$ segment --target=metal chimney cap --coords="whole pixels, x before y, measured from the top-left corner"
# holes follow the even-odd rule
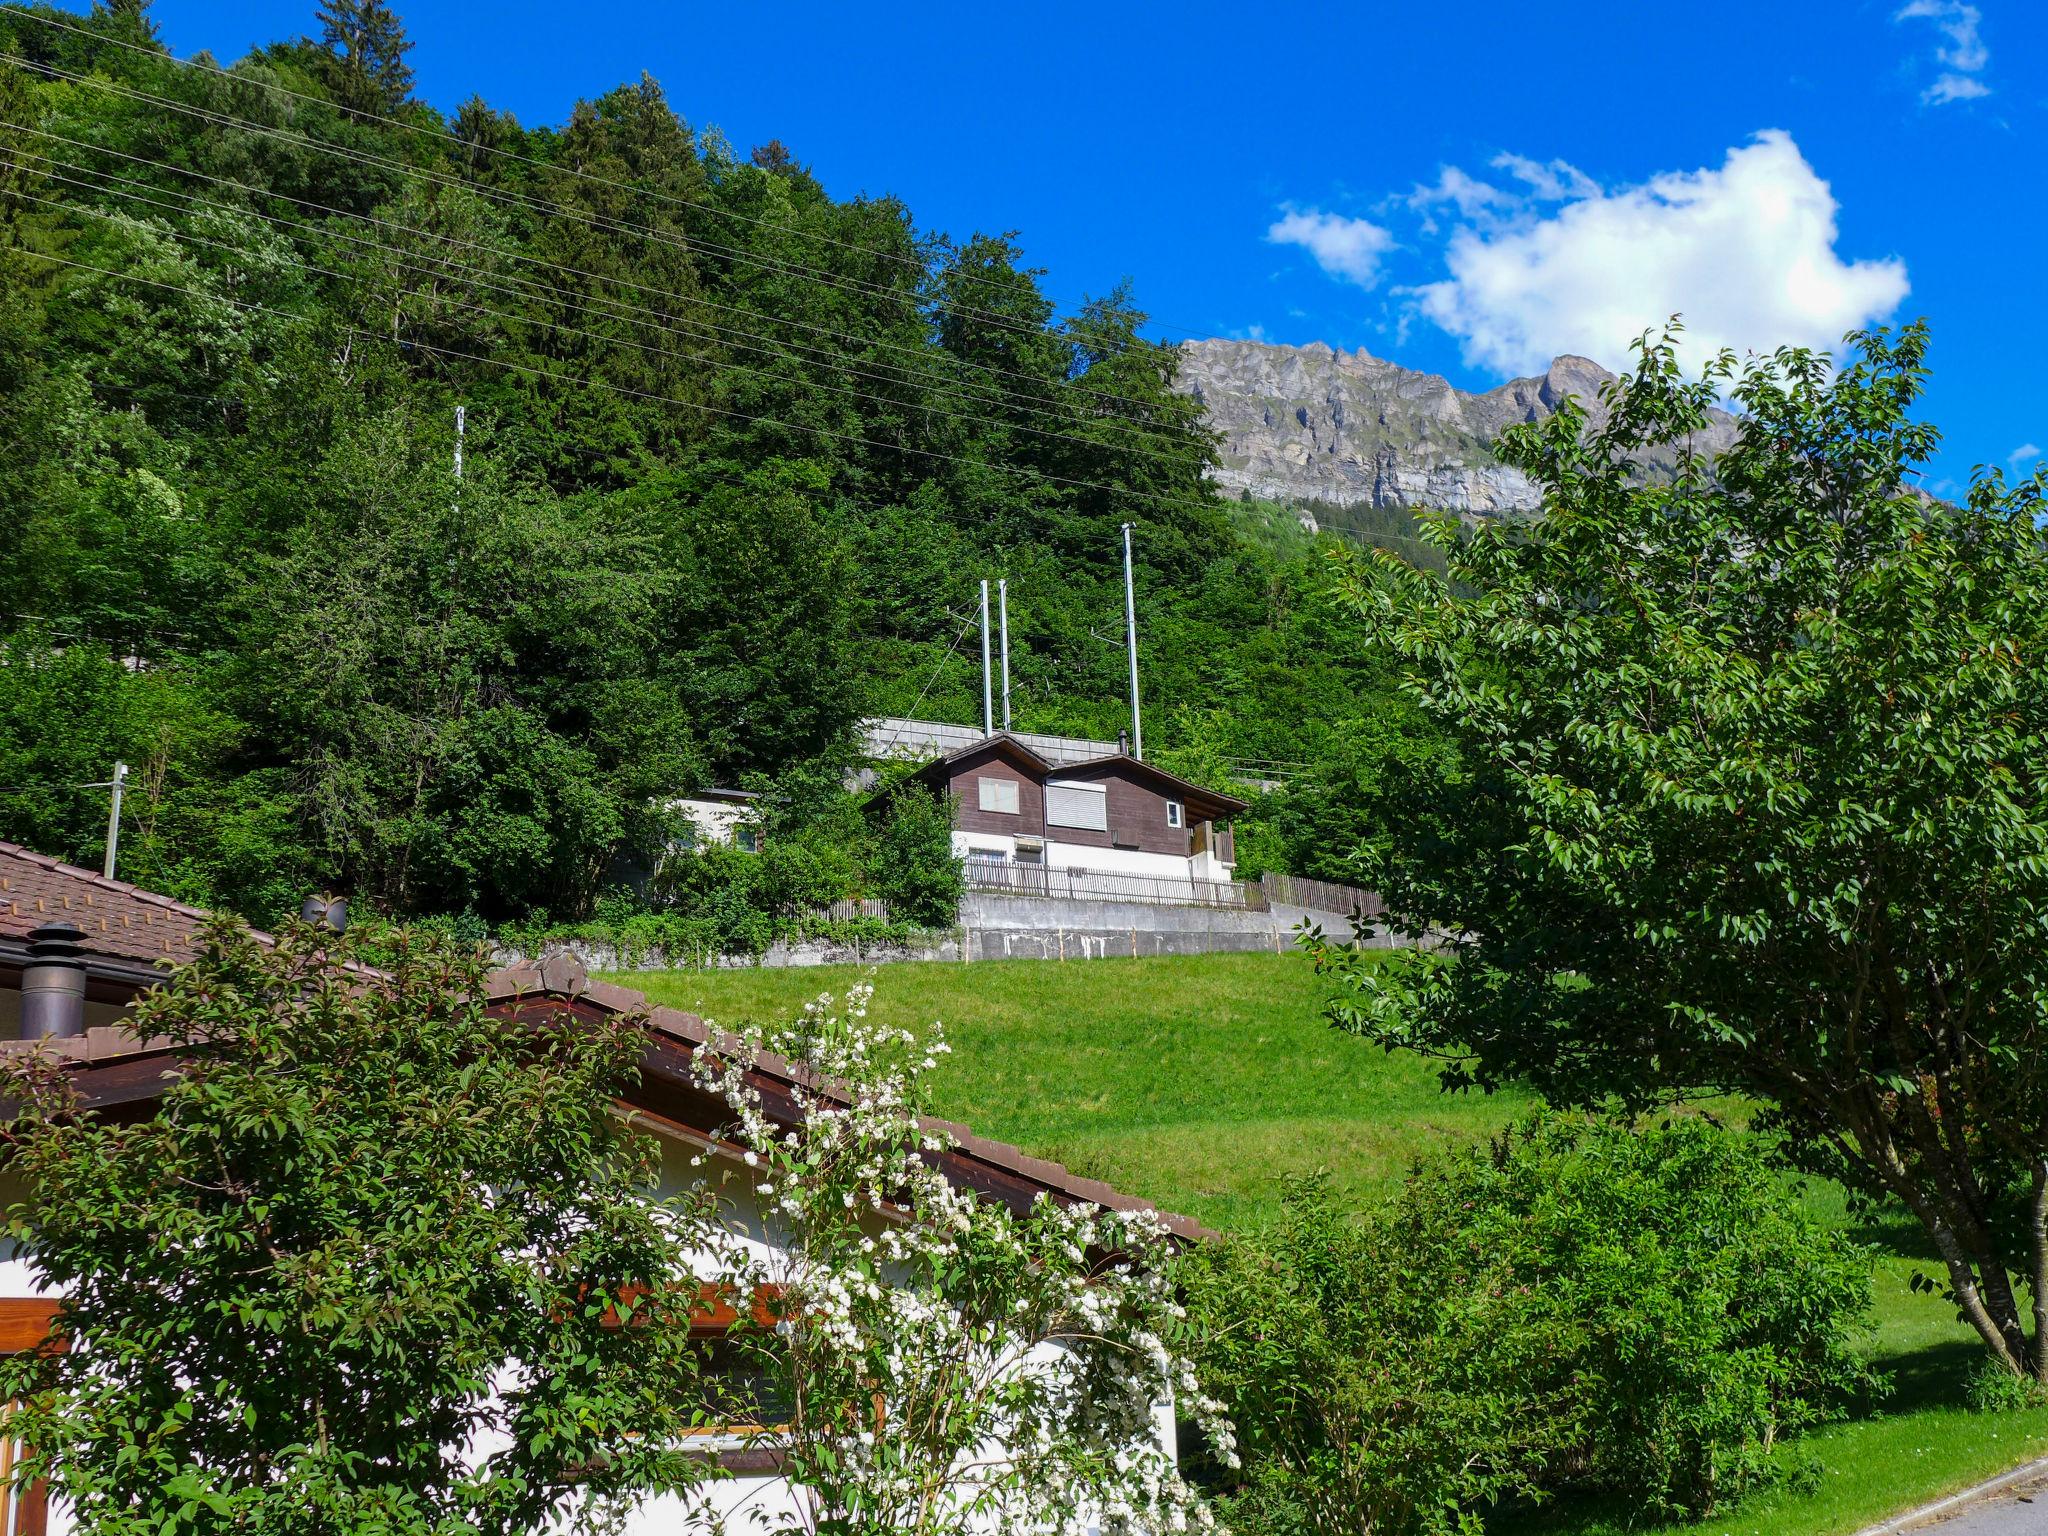
[[[84,932],[68,920],[57,918],[30,931],[28,954],[32,963],[47,965],[61,965],[84,969],[83,952]]]
[[[348,898],[322,893],[313,893],[304,898],[300,912],[301,919],[314,926],[326,929],[338,934],[346,930],[348,915]]]

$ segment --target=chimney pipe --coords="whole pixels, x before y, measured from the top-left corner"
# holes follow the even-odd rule
[[[21,1038],[25,1040],[72,1038],[84,1034],[86,969],[82,954],[83,931],[61,918],[33,929],[29,935],[28,959],[22,977]]]

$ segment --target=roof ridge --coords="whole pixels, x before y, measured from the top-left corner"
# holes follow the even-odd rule
[[[77,866],[11,841],[0,840],[0,857],[13,857],[64,877],[91,885],[96,889],[126,896],[146,904],[199,921],[207,921],[218,915],[213,911],[188,904],[171,897],[81,866]],[[252,927],[252,932],[260,939],[270,939],[272,935]]]

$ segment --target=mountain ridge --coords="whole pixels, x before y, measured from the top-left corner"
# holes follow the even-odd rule
[[[1615,375],[1584,356],[1560,355],[1542,375],[1515,379],[1484,392],[1461,391],[1442,376],[1415,370],[1359,349],[1348,353],[1322,342],[1299,346],[1218,338],[1181,343],[1178,388],[1201,404],[1210,426],[1223,436],[1213,480],[1222,491],[1291,504],[1429,508],[1479,515],[1532,513],[1541,501],[1538,489],[1522,472],[1501,463],[1491,447],[1507,426],[1552,415],[1566,397],[1577,396],[1597,423],[1603,416],[1598,393]],[[1705,447],[1713,453],[1733,443],[1736,418],[1717,411]],[[1666,468],[1653,455],[1647,469]]]

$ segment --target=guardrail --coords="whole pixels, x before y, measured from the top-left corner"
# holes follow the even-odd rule
[[[1233,881],[1161,878],[1078,869],[1008,864],[969,859],[964,872],[967,890],[1012,895],[1173,905],[1207,906],[1262,911],[1270,909],[1266,894],[1259,886]]]

